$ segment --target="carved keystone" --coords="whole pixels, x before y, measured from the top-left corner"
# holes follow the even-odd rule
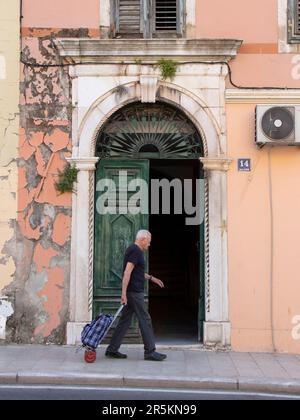
[[[140,76],[141,94],[141,102],[144,103],[155,103],[156,101],[157,86],[158,82],[158,77],[152,76]]]

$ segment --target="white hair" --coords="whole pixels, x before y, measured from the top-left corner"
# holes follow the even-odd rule
[[[150,237],[151,237],[151,233],[149,231],[145,230],[140,230],[137,234],[136,236],[136,240],[141,240],[146,239]]]

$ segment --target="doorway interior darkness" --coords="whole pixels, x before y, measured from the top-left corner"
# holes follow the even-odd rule
[[[164,282],[166,288],[162,290],[150,284],[149,291],[149,309],[152,319],[156,337],[159,343],[175,344],[188,343],[196,343],[202,337],[199,324],[201,307],[201,284],[200,241],[201,226],[186,226],[186,214],[178,215],[173,213],[175,209],[171,207],[171,215],[149,215],[149,227],[153,236],[149,256],[149,272]],[[197,179],[201,177],[199,161],[195,160],[150,160],[150,179],[166,179],[170,180],[177,179]]]

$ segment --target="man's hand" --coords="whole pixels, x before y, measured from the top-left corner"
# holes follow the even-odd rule
[[[121,305],[127,305],[127,296],[122,294],[121,301]]]
[[[152,278],[152,282],[156,284],[161,288],[164,288],[165,287],[163,282],[159,279],[155,278]]]

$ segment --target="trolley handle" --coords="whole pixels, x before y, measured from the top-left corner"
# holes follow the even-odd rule
[[[120,314],[123,309],[125,305],[122,304],[115,315],[112,321],[107,329],[107,330],[101,340],[101,342],[105,339],[108,333],[112,327],[114,323]]]
[[[126,305],[122,304],[115,315],[113,320],[112,323],[116,322],[115,321],[118,317],[122,311],[125,306]]]

